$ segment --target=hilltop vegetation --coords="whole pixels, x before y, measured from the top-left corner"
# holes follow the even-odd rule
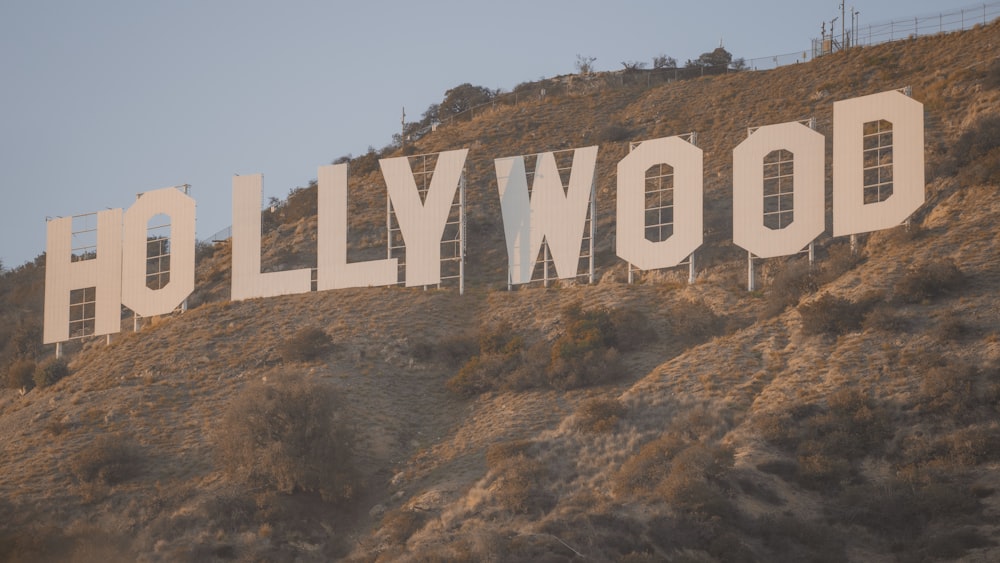
[[[386,235],[378,157],[468,148],[469,265],[466,290],[354,289],[229,303],[229,246],[201,248],[191,309],[118,336],[70,345],[68,373],[29,390],[15,384],[1,393],[0,558],[7,561],[397,561],[905,561],[997,559],[1000,503],[1000,329],[996,295],[1000,287],[1000,197],[1000,65],[991,48],[1000,40],[1000,23],[968,31],[840,52],[806,64],[649,85],[594,75],[562,78],[561,87],[446,124],[408,144],[350,159],[350,260],[384,257]],[[814,117],[831,150],[832,101],[908,86],[926,109],[927,201],[907,226],[859,237],[857,251],[826,233],[817,240],[817,264],[797,256],[761,262],[758,292],[746,292],[746,253],[732,244],[731,153],[750,127]],[[506,290],[506,257],[492,158],[598,144],[597,282]],[[627,141],[694,132],[705,154],[705,244],[697,253],[697,283],[688,285],[686,269],[644,273],[632,285],[614,250],[615,165],[628,151]],[[3,365],[9,382],[21,382],[45,360],[38,326],[44,263],[42,259],[2,275]],[[315,188],[306,186],[265,215],[264,270],[315,266]]]

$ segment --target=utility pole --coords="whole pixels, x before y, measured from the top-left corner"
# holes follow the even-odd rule
[[[842,22],[841,41],[841,47],[842,49],[846,46],[845,41],[845,30],[846,26],[845,11],[845,2],[841,0],[840,6],[841,12],[840,21]]]
[[[858,45],[858,34],[860,30],[860,11],[856,10],[852,5],[852,41],[854,45]]]
[[[405,106],[403,106],[401,116],[401,123],[400,146],[401,148],[405,147],[406,138],[405,137],[405,131],[406,127],[405,120],[406,115],[405,112]]]

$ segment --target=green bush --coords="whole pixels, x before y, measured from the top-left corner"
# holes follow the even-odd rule
[[[920,303],[946,294],[960,287],[966,277],[951,258],[934,260],[915,268],[911,268],[901,279],[894,284],[893,293],[895,300],[907,303]]]
[[[69,375],[68,367],[65,361],[60,358],[50,358],[37,365],[33,375],[35,385],[40,388],[44,388],[55,383]]]
[[[352,497],[359,483],[354,466],[354,437],[343,412],[339,395],[324,384],[297,377],[290,377],[271,384],[261,382],[252,384],[232,400],[224,414],[215,438],[219,460],[226,474],[233,480],[286,493],[301,491],[316,493],[326,500],[344,500]]]
[[[7,383],[10,388],[19,389],[27,391],[35,386],[34,375],[37,366],[35,362],[27,359],[21,359],[12,364],[7,373]]]
[[[310,361],[319,357],[328,351],[332,344],[332,339],[325,331],[317,327],[308,327],[299,330],[292,336],[286,339],[279,345],[278,350],[283,360],[287,362],[304,361]]]
[[[69,468],[71,472],[81,483],[102,483],[108,485],[114,485],[128,480],[136,476],[139,470],[140,460],[139,450],[131,437],[123,434],[102,434],[69,459]]]

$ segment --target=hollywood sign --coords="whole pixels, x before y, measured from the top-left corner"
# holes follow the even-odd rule
[[[109,335],[120,331],[122,305],[145,317],[170,313],[180,306],[194,289],[195,255],[195,201],[174,187],[143,193],[127,211],[112,209],[96,213],[96,251],[84,259],[73,259],[73,218],[56,218],[47,223],[44,343],[58,343],[71,339],[70,322],[89,321],[86,335]],[[833,236],[851,235],[894,227],[906,220],[924,201],[923,105],[898,91],[891,91],[833,103]],[[754,256],[765,258],[796,254],[808,246],[824,231],[825,137],[800,122],[757,127],[733,151],[733,242]],[[616,254],[639,271],[667,268],[681,264],[702,245],[703,152],[681,136],[643,141],[617,164]],[[593,226],[594,184],[598,146],[574,149],[568,184],[562,181],[553,152],[536,155],[530,193],[523,155],[494,160],[508,256],[508,280],[511,285],[529,283],[543,247],[560,279],[577,277],[587,216]],[[405,245],[405,286],[427,286],[441,283],[441,241],[463,174],[468,149],[439,152],[428,187],[419,190],[407,157],[380,159],[391,208]],[[319,167],[316,290],[393,285],[400,283],[397,258],[351,263],[347,257],[347,164]],[[261,223],[262,175],[233,177],[231,299],[240,300],[311,292],[313,285],[312,268],[261,273]],[[646,236],[647,171],[666,164],[672,173],[671,233],[660,241]],[[170,218],[170,281],[156,290],[147,286],[147,238],[150,219],[164,214]],[[764,221],[777,213],[778,223]],[[795,205],[781,204],[782,196]]]

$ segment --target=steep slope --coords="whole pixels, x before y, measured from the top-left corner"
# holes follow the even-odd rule
[[[72,377],[21,397],[6,389],[0,397],[3,471],[0,475],[0,556],[10,560],[414,560],[662,560],[703,561],[996,559],[1000,366],[1000,317],[995,294],[1000,283],[996,150],[970,161],[951,147],[1000,108],[999,71],[990,47],[1000,40],[1000,24],[975,30],[843,52],[800,66],[677,82],[654,88],[578,88],[450,124],[416,142],[415,153],[469,147],[470,279],[468,293],[393,288],[349,290],[228,303],[228,251],[224,245],[199,266],[199,288],[190,310],[114,340],[88,343],[71,358]],[[745,254],[731,243],[731,152],[751,126],[815,117],[829,139],[833,101],[909,85],[927,112],[928,201],[907,228],[862,237],[856,259],[827,234],[819,240],[819,266],[811,272],[798,258],[765,262],[762,292],[745,292]],[[303,491],[288,494],[242,485],[225,472],[216,456],[231,400],[254,382],[274,385],[298,375],[340,393],[358,435],[356,465],[365,478],[348,503],[329,504]],[[492,158],[598,144],[598,284],[503,291],[505,259]],[[687,286],[685,271],[657,272],[627,286],[622,263],[614,257],[614,165],[628,152],[621,128],[634,140],[695,131],[706,154],[706,245],[699,253],[699,282]],[[473,352],[477,336],[503,326],[529,343],[551,343],[569,330],[565,309],[577,303],[584,310],[643,311],[657,338],[621,355],[619,373],[609,384],[565,390],[500,387],[467,398],[445,386]],[[385,193],[375,169],[352,163],[352,250],[358,258],[381,250]],[[264,243],[270,268],[306,267],[315,262],[315,216],[274,228]],[[80,457],[95,449],[103,436],[132,444],[129,470],[120,480],[87,480],[80,473]],[[320,327],[334,339],[333,347],[311,360],[290,359],[284,345],[302,327]],[[948,277],[950,258],[962,275]]]

